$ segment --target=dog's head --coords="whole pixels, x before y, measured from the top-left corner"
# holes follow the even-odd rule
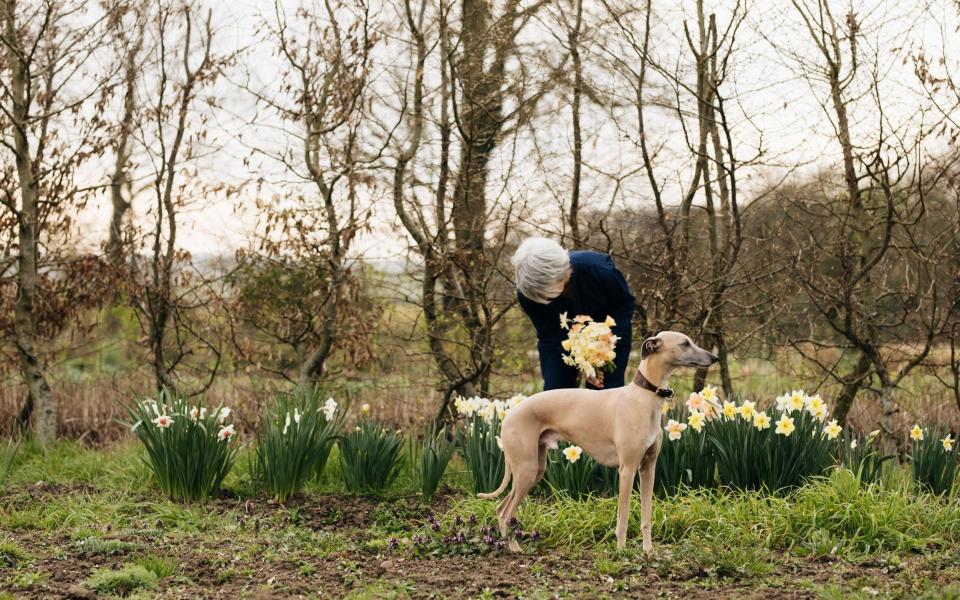
[[[641,349],[641,358],[655,358],[670,367],[708,367],[719,360],[716,355],[699,347],[685,334],[672,331],[664,331],[644,340]]]

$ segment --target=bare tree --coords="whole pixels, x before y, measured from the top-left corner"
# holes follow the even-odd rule
[[[297,383],[308,387],[324,377],[328,360],[339,345],[351,346],[345,338],[371,328],[347,317],[375,319],[359,275],[352,271],[363,268],[349,256],[353,242],[369,225],[373,206],[366,198],[374,187],[370,171],[388,144],[367,148],[365,126],[368,118],[366,96],[370,66],[370,52],[377,39],[370,29],[368,6],[362,2],[325,2],[322,7],[299,8],[291,21],[277,3],[275,20],[265,24],[265,38],[276,44],[283,68],[281,82],[253,91],[259,103],[278,115],[285,125],[280,151],[257,145],[253,150],[280,164],[294,180],[293,193],[285,201],[278,195],[261,205],[265,232],[259,249],[278,276],[293,277],[308,273],[310,310],[296,310],[277,321],[268,314],[245,313],[247,323],[291,348],[297,357]],[[349,320],[358,326],[352,329],[345,326]]]
[[[492,3],[482,0],[466,0],[457,14],[448,3],[438,4],[434,18],[438,40],[428,41],[425,23],[429,2],[415,8],[405,0],[402,9],[413,52],[410,88],[404,90],[402,113],[408,131],[393,168],[393,205],[422,265],[420,299],[430,354],[442,377],[442,400],[437,419],[445,419],[451,395],[487,392],[494,359],[494,333],[514,299],[502,284],[499,268],[512,207],[508,206],[497,231],[495,212],[488,199],[489,164],[503,137],[525,124],[545,88],[529,83],[522,68],[510,70],[507,62],[518,59],[518,35],[543,3],[523,7],[519,1],[509,0],[498,14],[494,14]],[[428,126],[424,99],[427,68],[435,63],[439,74],[438,123],[440,153],[435,182],[420,186],[412,173]],[[436,63],[427,62],[431,48],[440,49]],[[419,197],[420,188],[427,188],[428,202]]]
[[[843,423],[860,389],[871,387],[870,378],[875,376],[882,413],[881,428],[901,446],[897,419],[901,410],[894,393],[908,374],[925,361],[948,318],[942,309],[943,284],[931,269],[930,252],[937,246],[917,235],[921,228],[933,224],[925,218],[929,192],[936,187],[943,173],[927,171],[922,150],[925,128],[913,133],[907,125],[895,125],[887,115],[877,57],[860,50],[865,34],[857,15],[851,11],[839,19],[825,0],[807,1],[793,0],[792,6],[807,33],[815,59],[792,50],[784,50],[814,86],[825,93],[824,110],[834,129],[843,179],[842,192],[822,180],[820,192],[786,203],[793,277],[804,295],[809,316],[805,329],[789,335],[792,346],[841,386],[834,414]],[[858,139],[852,131],[850,112],[860,98],[869,98],[878,117],[872,132]],[[829,361],[818,355],[817,349],[838,349],[838,357]]]
[[[178,214],[193,193],[201,191],[211,193],[224,189],[223,183],[212,190],[203,190],[202,182],[191,176],[185,167],[203,154],[207,133],[203,128],[203,119],[196,114],[199,94],[213,84],[231,57],[215,55],[212,48],[214,35],[209,13],[200,20],[193,5],[179,2],[160,2],[151,14],[147,34],[153,37],[149,46],[155,54],[154,68],[144,76],[150,99],[137,123],[138,142],[146,156],[141,167],[149,173],[153,223],[148,235],[149,252],[146,270],[132,294],[132,301],[143,328],[157,388],[180,389],[174,373],[191,356],[207,373],[196,392],[207,388],[213,380],[220,363],[221,354],[218,342],[205,335],[189,316],[191,310],[207,307],[211,301],[205,282],[189,275],[189,256],[177,248]],[[206,103],[215,107],[215,98],[206,96]]]
[[[627,136],[637,144],[640,169],[653,205],[612,232],[613,252],[619,254],[637,289],[641,334],[646,335],[661,329],[683,328],[704,339],[719,355],[722,387],[727,395],[735,393],[730,366],[730,350],[753,339],[760,328],[755,325],[765,319],[760,303],[750,299],[746,291],[771,274],[771,266],[744,263],[740,256],[745,239],[745,213],[752,207],[741,202],[739,179],[744,170],[759,165],[763,147],[746,156],[746,144],[737,138],[729,112],[731,105],[738,108],[739,100],[726,90],[739,32],[747,15],[746,7],[735,2],[726,23],[718,25],[716,14],[707,14],[701,1],[696,3],[695,22],[683,21],[684,60],[664,64],[651,49],[655,12],[651,1],[641,8],[604,2],[615,35],[604,50],[615,74],[628,83],[636,122]],[[677,148],[674,139],[661,139],[650,125],[653,112],[677,123],[685,148]],[[689,182],[680,190],[678,203],[668,202],[670,180],[679,177]],[[672,145],[681,158],[664,163],[660,151]],[[751,323],[731,323],[727,312],[750,315]],[[702,386],[707,372],[698,371],[695,386]],[[703,231],[705,236],[693,235],[694,230]]]
[[[130,177],[132,154],[137,123],[139,104],[138,90],[145,64],[146,27],[148,23],[149,11],[147,0],[131,2],[125,0],[104,6],[110,15],[108,25],[114,52],[120,64],[119,74],[120,96],[120,113],[116,123],[113,144],[114,162],[109,184],[109,193],[112,209],[105,252],[110,263],[120,269],[124,256],[124,224],[132,206],[132,198],[135,194]]]
[[[53,441],[56,431],[54,398],[45,369],[38,327],[38,294],[45,242],[69,229],[70,215],[66,209],[79,207],[86,191],[73,180],[78,168],[102,148],[102,141],[94,134],[99,126],[101,78],[91,72],[90,57],[103,45],[102,17],[87,12],[86,3],[50,0],[22,4],[14,0],[4,0],[0,6],[0,50],[3,54],[0,69],[0,143],[4,150],[2,195],[0,201],[16,227],[16,252],[13,336],[22,376],[28,389],[27,412],[32,408],[34,433],[40,443]]]

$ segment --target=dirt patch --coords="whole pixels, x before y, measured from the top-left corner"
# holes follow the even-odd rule
[[[455,498],[462,495],[451,491],[443,491],[435,496],[429,505],[425,504],[419,496],[379,498],[340,494],[313,495],[297,494],[281,504],[265,497],[242,499],[224,496],[214,503],[224,509],[236,510],[242,513],[245,521],[263,521],[269,519],[280,519],[315,530],[340,531],[347,529],[366,529],[373,526],[385,527],[389,530],[392,520],[396,524],[423,523],[430,515],[443,513]]]

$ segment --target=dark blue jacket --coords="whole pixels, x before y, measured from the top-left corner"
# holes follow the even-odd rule
[[[571,251],[570,258],[572,272],[571,279],[564,293],[547,304],[536,303],[518,292],[519,303],[532,322],[537,332],[539,357],[545,390],[577,387],[578,370],[562,362],[563,351],[561,345],[568,332],[560,327],[560,314],[566,312],[569,319],[581,314],[590,315],[594,320],[603,321],[609,314],[616,322],[613,332],[620,338],[616,347],[615,371],[604,374],[604,389],[623,386],[631,345],[631,321],[635,306],[635,300],[622,273],[618,270],[609,255],[588,251]]]

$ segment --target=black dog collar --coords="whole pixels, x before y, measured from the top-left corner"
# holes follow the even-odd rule
[[[666,399],[672,398],[675,392],[670,388],[661,388],[656,386],[646,379],[638,368],[634,381],[637,385],[654,393],[659,397]]]

